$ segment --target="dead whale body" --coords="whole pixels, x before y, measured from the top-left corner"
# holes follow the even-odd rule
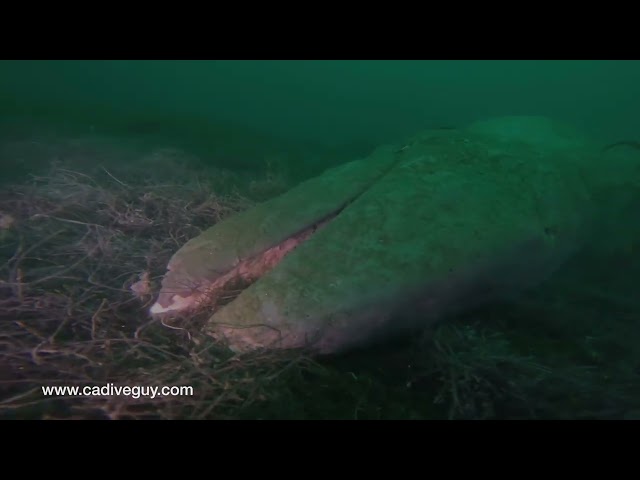
[[[186,244],[172,257],[151,315],[161,316],[187,313],[197,308],[212,308],[205,331],[238,352],[259,348],[305,348],[321,353],[339,352],[399,332],[422,328],[444,316],[509,296],[543,281],[578,249],[593,227],[602,193],[628,187],[629,178],[638,178],[638,153],[613,175],[602,155],[602,148],[562,124],[540,117],[505,117],[479,122],[463,129],[425,131],[404,145],[380,147],[368,157],[333,168],[279,196],[220,222]],[[240,278],[247,287],[229,303],[216,309],[209,301]]]

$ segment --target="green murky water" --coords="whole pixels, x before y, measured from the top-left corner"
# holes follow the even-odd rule
[[[162,164],[149,163],[148,152],[160,149],[178,151],[207,175],[208,168],[230,171],[244,188],[253,177],[283,173],[283,184],[255,195],[263,199],[328,168],[365,155],[381,144],[398,143],[424,129],[461,127],[476,120],[500,115],[542,115],[571,123],[602,142],[640,142],[640,61],[0,61],[0,157],[2,189],[28,180],[30,175],[46,175],[51,162],[63,159],[81,171],[99,167],[117,170],[145,159],[148,169],[170,181],[175,174]],[[516,304],[498,305],[454,320],[433,339],[410,339],[327,360],[314,370],[287,374],[267,401],[239,410],[239,418],[634,418],[640,410],[640,353],[640,302],[636,299],[639,261],[640,186],[618,218],[612,218],[599,244],[570,263],[549,282]],[[8,228],[1,230],[3,261],[10,262],[14,252]],[[3,322],[22,321],[6,307],[15,290],[2,296]]]

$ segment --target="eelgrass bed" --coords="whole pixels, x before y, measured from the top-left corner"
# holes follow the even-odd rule
[[[21,184],[5,185],[0,191],[0,417],[22,419],[89,418],[220,419],[477,419],[510,418],[634,418],[640,412],[640,371],[638,306],[623,291],[609,292],[606,278],[577,284],[571,270],[512,305],[499,305],[455,319],[415,337],[333,358],[312,359],[299,352],[235,355],[198,332],[207,312],[176,325],[152,320],[147,314],[170,256],[189,239],[220,220],[286,188],[286,184],[274,174],[248,182],[225,171],[196,167],[174,152],[161,151],[128,165],[71,165],[62,158],[52,164],[50,171]],[[190,394],[154,397],[127,395],[43,395],[43,386],[107,386],[190,386]]]

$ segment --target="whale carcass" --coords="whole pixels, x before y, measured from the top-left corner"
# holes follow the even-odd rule
[[[637,155],[614,175],[608,169],[600,147],[569,127],[544,117],[504,117],[478,122],[466,128],[424,131],[401,145],[379,147],[368,157],[343,164],[300,184],[284,194],[224,220],[194,238],[176,252],[169,263],[157,300],[151,309],[152,316],[183,315],[204,307],[212,310],[204,331],[239,352],[255,349],[304,348],[321,353],[335,353],[400,333],[419,329],[446,316],[489,302],[506,298],[543,281],[578,250],[598,222],[599,200],[609,191],[622,188],[639,171]],[[240,279],[244,289],[230,302],[219,307],[209,301]]]

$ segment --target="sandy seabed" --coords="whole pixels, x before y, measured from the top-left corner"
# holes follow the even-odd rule
[[[473,313],[411,339],[338,358],[315,360],[297,352],[236,355],[199,333],[208,312],[166,326],[147,314],[170,256],[190,238],[228,216],[250,207],[255,200],[282,192],[287,184],[274,173],[247,181],[230,172],[198,166],[180,152],[159,149],[133,162],[99,162],[88,152],[82,160],[57,154],[43,173],[0,187],[0,417],[20,419],[94,418],[215,419],[264,418],[464,418],[635,418],[640,413],[640,356],[635,345],[640,334],[639,307],[623,292],[613,292],[604,284],[578,285],[564,277],[514,305],[503,305]],[[157,397],[126,395],[44,395],[42,387],[61,386],[98,387],[107,386],[191,386],[193,394]]]

